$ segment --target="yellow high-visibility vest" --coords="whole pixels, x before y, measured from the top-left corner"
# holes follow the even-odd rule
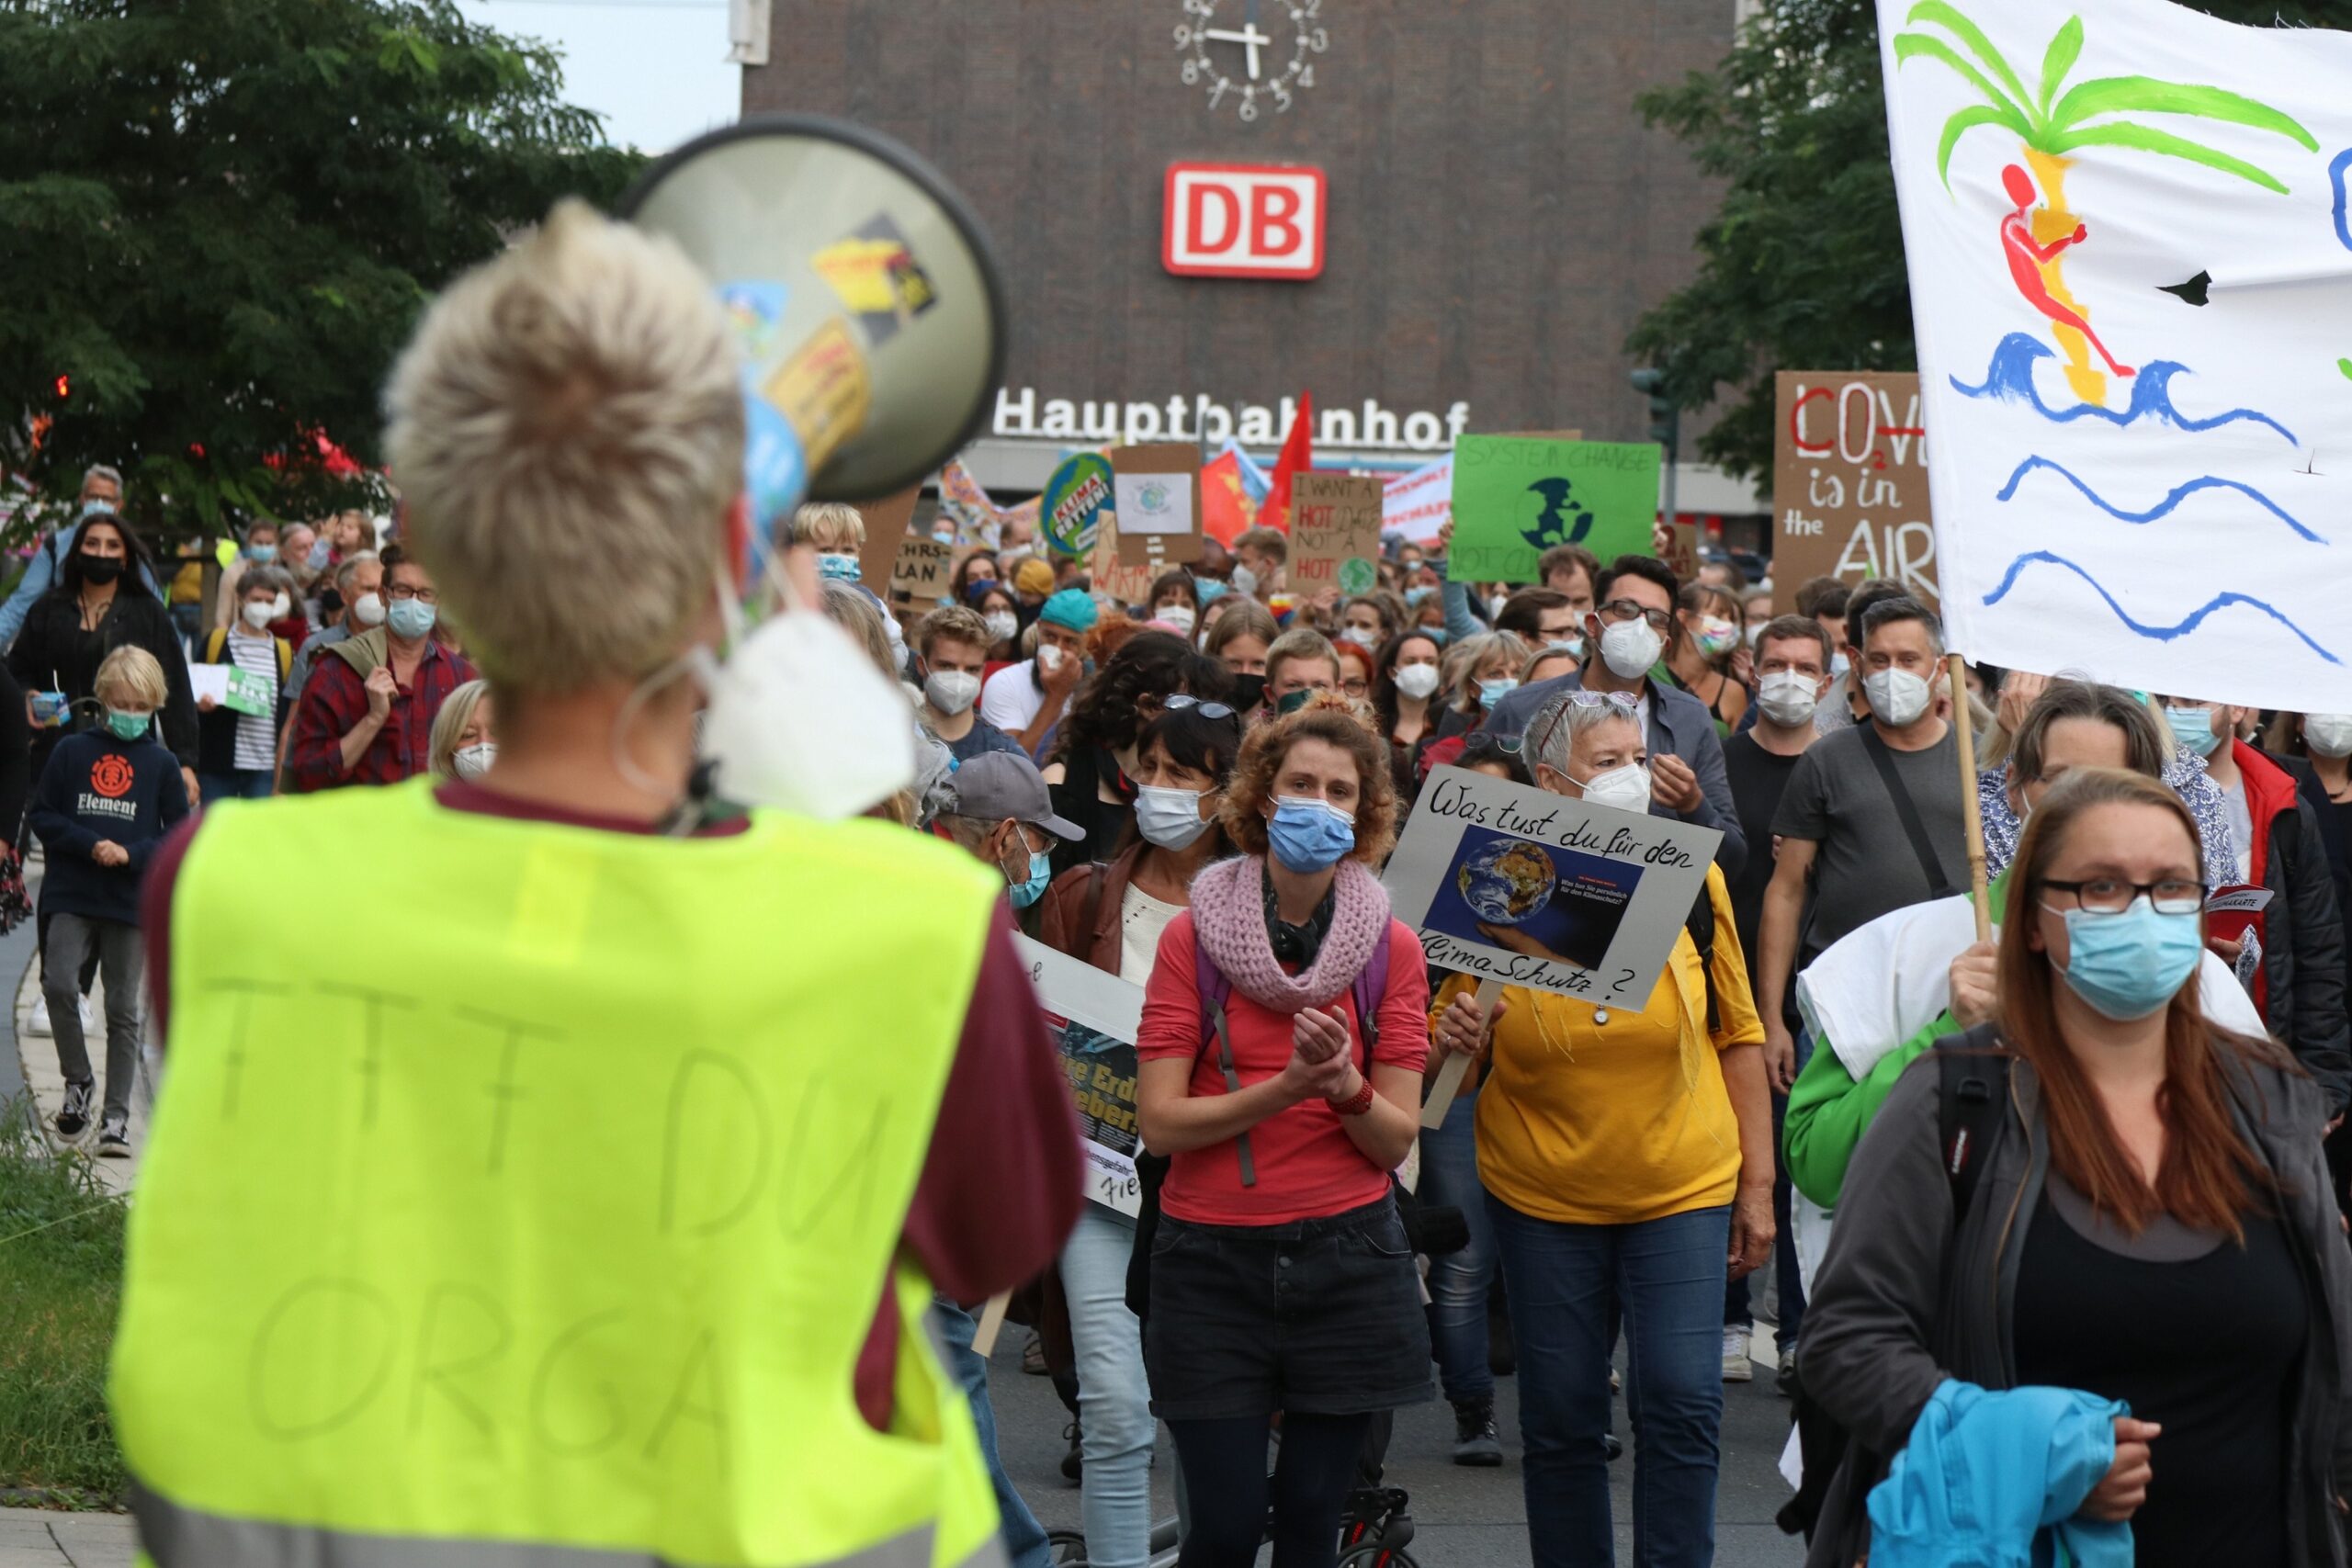
[[[369,1568],[631,1568],[660,1563],[731,1568],[941,1568],[1001,1559],[993,1495],[963,1392],[943,1371],[923,1324],[931,1289],[897,1248],[944,1094],[1001,880],[947,845],[877,821],[825,824],[762,813],[738,836],[679,840],[448,811],[425,782],[212,809],[173,890],[170,1055],[134,1210],[109,1394],[146,1552],[160,1564],[366,1564]],[[887,1290],[901,1322],[891,1431],[874,1431],[854,1405],[854,1365]],[[279,897],[331,863],[375,868],[364,899],[313,911]]]

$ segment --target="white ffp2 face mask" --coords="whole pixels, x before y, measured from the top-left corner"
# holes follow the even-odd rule
[[[1812,721],[1818,705],[1817,680],[1794,671],[1778,671],[1765,674],[1760,682],[1758,701],[1763,716],[1778,725],[1792,728]]]
[[[1009,642],[1019,635],[1020,627],[1016,615],[1011,611],[995,611],[985,616],[984,621],[992,638],[999,642]]]
[[[1933,695],[1930,682],[1904,670],[1891,669],[1868,675],[1863,682],[1865,697],[1873,714],[1883,724],[1900,728],[1917,721],[1927,710]]]
[[[932,671],[925,680],[924,688],[926,701],[939,713],[951,716],[962,714],[977,700],[981,687],[981,677],[967,671],[941,670]]]
[[[2318,756],[2333,759],[2352,755],[2352,714],[2308,714],[2303,718],[2303,734],[2308,750]]]
[[[846,819],[888,799],[914,781],[916,768],[914,727],[902,694],[836,624],[816,612],[795,609],[774,615],[739,640],[722,664],[703,648],[690,655],[709,697],[702,726],[702,751],[715,765],[714,785],[722,797],[740,804],[786,810],[824,820]]]
[[[1652,797],[1651,781],[1646,766],[1639,763],[1628,763],[1598,774],[1589,781],[1579,781],[1584,801],[1593,805],[1638,813],[1646,813]]]
[[[1400,667],[1395,673],[1395,684],[1400,694],[1412,700],[1425,700],[1434,694],[1440,682],[1439,668],[1431,664],[1414,664]]]
[[[1154,611],[1151,618],[1164,623],[1175,628],[1180,634],[1189,637],[1195,626],[1196,612],[1189,605],[1172,604],[1161,605]]]
[[[1635,680],[1645,675],[1655,665],[1664,646],[1662,637],[1643,618],[1611,624],[1604,629],[1600,641],[1600,655],[1611,671],[1621,680]]]

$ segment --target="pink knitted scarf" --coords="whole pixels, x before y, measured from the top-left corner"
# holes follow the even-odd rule
[[[1349,990],[1369,960],[1390,917],[1390,901],[1384,886],[1352,858],[1338,863],[1334,885],[1334,909],[1330,926],[1312,965],[1296,975],[1286,974],[1274,956],[1264,909],[1262,857],[1242,856],[1214,863],[1198,873],[1191,887],[1191,913],[1198,942],[1237,991],[1269,1010],[1284,1014],[1324,1006]]]

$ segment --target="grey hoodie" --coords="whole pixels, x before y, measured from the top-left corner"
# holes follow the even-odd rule
[[[1969,1213],[1956,1224],[1941,1145],[1939,1053],[1928,1052],[1904,1072],[1854,1155],[1826,1258],[1806,1314],[1800,1361],[1806,1391],[1851,1433],[1853,1446],[1825,1499],[1807,1568],[1850,1568],[1867,1550],[1866,1498],[1939,1383],[1950,1376],[1996,1390],[2015,1385],[2014,1301],[2023,1242],[2048,1171],[2048,1141],[2034,1071],[2021,1058],[2011,1062],[2007,1111],[1978,1157],[1981,1173]],[[2283,1186],[2281,1221],[2297,1255],[2311,1301],[2310,1337],[2290,1413],[2290,1562],[2304,1568],[2346,1568],[2345,1528],[2333,1502],[2352,1477],[2342,1414],[2352,1360],[2352,1266],[2321,1146],[2325,1112],[2322,1092],[2296,1069],[2247,1059],[2228,1044],[2216,1044],[2238,1128]],[[1979,1029],[1968,1040],[1986,1043],[1992,1032]]]

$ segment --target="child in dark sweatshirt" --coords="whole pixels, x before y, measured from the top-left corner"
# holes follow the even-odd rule
[[[154,655],[127,645],[108,653],[96,672],[93,692],[105,711],[100,728],[60,740],[49,758],[36,789],[28,820],[47,852],[39,911],[44,932],[42,982],[67,1094],[54,1124],[62,1136],[77,1139],[88,1127],[95,1087],[78,1010],[80,972],[93,947],[98,954],[104,979],[107,1032],[107,1071],[97,1153],[106,1157],[128,1157],[130,1095],[138,1058],[143,953],[138,921],[138,884],[150,856],[189,809],[178,759],[153,737],[153,719],[169,694],[164,673]]]

